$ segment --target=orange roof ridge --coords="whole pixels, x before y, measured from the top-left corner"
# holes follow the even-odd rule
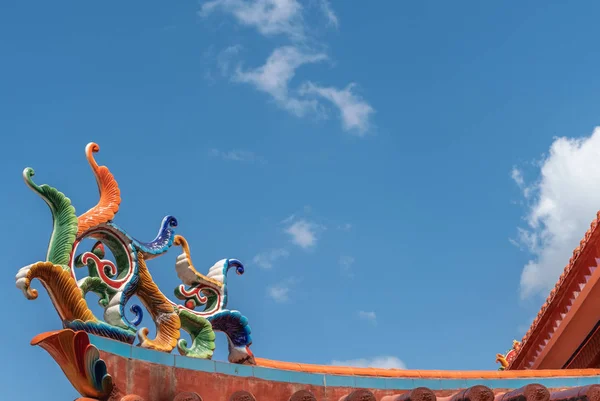
[[[467,370],[463,371],[459,370],[454,371],[450,370],[411,370],[393,369],[367,368],[344,366],[336,366],[312,364],[303,364],[291,362],[279,361],[260,358],[255,358],[257,366],[276,369],[308,373],[356,376],[371,376],[397,378],[445,379],[497,379],[530,378],[566,377],[589,376],[596,376],[600,375],[600,369],[524,370],[508,370],[504,371],[492,370],[471,371]]]
[[[520,348],[517,352],[516,356],[508,367],[508,369],[520,369],[527,368],[534,362],[529,360],[532,354],[541,344],[545,339],[549,339],[553,333],[548,330],[554,327],[542,324],[552,322],[551,316],[553,311],[556,316],[555,320],[559,322],[562,321],[561,313],[567,313],[557,306],[563,300],[567,301],[572,297],[566,297],[569,293],[569,287],[573,287],[571,293],[579,290],[568,284],[581,281],[576,279],[584,279],[585,275],[589,272],[584,269],[575,270],[574,267],[580,256],[586,248],[590,239],[595,232],[600,221],[600,211],[598,211],[595,219],[591,222],[590,227],[586,232],[578,247],[574,249],[573,254],[554,287],[548,296],[530,327],[522,339]],[[542,329],[546,329],[545,335],[535,337],[534,334],[541,334]],[[529,361],[530,365],[526,365]]]

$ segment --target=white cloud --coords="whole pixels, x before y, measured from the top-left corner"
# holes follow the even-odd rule
[[[289,296],[293,286],[296,282],[296,278],[290,278],[277,284],[275,284],[267,288],[267,293],[271,298],[280,303],[285,302],[289,300]]]
[[[262,34],[266,36],[271,36],[283,34],[295,40],[302,40],[304,37],[304,24],[302,12],[303,8],[298,0],[212,0],[203,4],[200,11],[200,15],[205,17],[217,10],[230,14],[242,25],[255,28]]]
[[[350,277],[354,277],[354,275],[352,271],[352,267],[355,261],[356,260],[352,257],[347,255],[340,257],[339,263],[342,269],[342,272],[346,275]]]
[[[260,156],[253,152],[249,151],[241,150],[221,151],[217,149],[211,149],[211,154],[215,157],[219,157],[225,160],[241,162],[254,162],[265,163],[266,161]]]
[[[295,214],[291,214],[291,215],[287,217],[283,220],[282,219],[281,224],[287,224],[291,222],[295,219],[296,215]]]
[[[222,75],[225,76],[230,76],[232,58],[239,54],[242,49],[242,45],[234,45],[226,48],[219,53],[217,57],[217,64]]]
[[[339,110],[343,128],[348,131],[355,131],[357,135],[362,136],[369,130],[370,122],[370,116],[374,113],[374,109],[352,91],[355,85],[350,83],[345,89],[339,89],[331,87],[322,87],[309,82],[304,84],[300,91],[303,94],[315,94],[333,103]]]
[[[289,256],[289,252],[285,249],[271,249],[273,250],[266,251],[258,254],[253,258],[253,262],[264,269],[268,269],[272,268],[274,263],[278,260]]]
[[[201,5],[200,15],[206,17],[218,11],[232,15],[239,24],[257,29],[264,36],[284,35],[291,39],[291,45],[276,48],[268,58],[263,66],[244,71],[239,66],[235,72],[231,74],[231,59],[241,51],[239,45],[229,47],[219,54],[216,60],[222,75],[231,76],[233,81],[251,84],[257,89],[269,94],[279,106],[297,116],[302,117],[311,113],[321,117],[323,113],[321,100],[329,101],[339,109],[343,128],[363,136],[368,130],[370,125],[369,120],[374,111],[370,105],[353,93],[354,83],[342,89],[320,86],[307,82],[297,90],[290,89],[290,82],[301,65],[320,62],[327,59],[327,54],[309,49],[325,47],[305,33],[312,31],[306,22],[313,18],[306,18],[306,8],[302,6],[299,0],[210,0]],[[314,0],[313,3],[331,26],[339,27],[339,20],[333,9],[329,0]],[[208,77],[212,80],[212,75],[207,73]]]
[[[358,314],[359,318],[375,323],[377,318],[376,315],[376,313],[372,311],[359,311]]]
[[[346,223],[341,225],[340,226],[339,224],[338,229],[345,231],[350,231],[352,228],[353,227],[351,223]]]
[[[522,172],[517,167],[513,167],[512,171],[511,172],[511,177],[520,188],[524,186],[524,180]]]
[[[330,24],[337,28],[339,25],[339,21],[337,16],[333,10],[329,1],[327,0],[321,0],[320,5],[322,11],[328,20]]]
[[[394,369],[406,369],[406,365],[398,358],[394,356],[381,356],[379,357],[358,359],[342,361],[335,360],[331,362],[331,365],[338,366],[360,367],[371,368]]]
[[[288,300],[289,299],[289,295],[290,289],[288,286],[283,286],[285,285],[277,284],[279,285],[274,285],[268,288],[268,293],[271,298],[278,302],[284,302]]]
[[[530,199],[534,187],[526,185],[522,170],[514,166],[511,172],[511,177],[522,191],[523,195],[526,200]]]
[[[317,240],[316,234],[316,230],[318,227],[316,224],[305,220],[299,220],[294,222],[289,226],[284,231],[292,237],[292,242],[302,248],[306,249],[311,247],[315,245]]]
[[[319,62],[327,59],[327,55],[320,53],[309,53],[300,51],[298,48],[291,46],[286,46],[275,49],[271,54],[264,65],[252,70],[244,71],[238,68],[232,79],[237,82],[250,83],[259,90],[271,95],[278,105],[287,110],[300,117],[305,115],[307,111],[316,111],[317,107],[317,102],[313,100],[302,99],[292,94],[289,87],[290,82],[295,75],[296,69],[305,64]]]
[[[540,163],[539,179],[532,185],[527,186],[521,173],[513,173],[513,178],[522,189],[525,198],[530,198],[526,217],[527,228],[519,228],[519,242],[532,254],[532,258],[523,268],[520,285],[521,295],[524,299],[535,294],[545,293],[552,288],[571,257],[573,249],[579,244],[600,206],[600,127],[597,127],[590,137],[574,139],[564,137],[555,139],[550,148],[549,153]]]
[[[355,261],[355,260],[353,257],[349,256],[341,256],[340,259],[340,265],[349,267],[353,265]]]

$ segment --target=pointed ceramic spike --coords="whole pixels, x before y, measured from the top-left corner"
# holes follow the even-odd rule
[[[580,293],[580,291],[575,291],[572,296],[572,299],[573,301],[576,300]]]
[[[562,319],[564,319],[566,315],[566,313],[560,313],[561,320]]]
[[[549,344],[549,339],[545,339],[542,343],[544,347],[547,346],[548,342]]]

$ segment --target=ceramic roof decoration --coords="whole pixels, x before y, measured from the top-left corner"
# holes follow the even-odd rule
[[[599,261],[600,233],[597,229],[599,216],[593,223],[522,341],[514,340],[507,354],[495,354],[499,369],[487,371],[434,371],[339,367],[275,361],[255,357],[250,349],[252,338],[248,319],[238,311],[228,309],[227,277],[230,270],[240,275],[245,272],[242,262],[233,258],[216,261],[203,275],[194,265],[188,241],[177,232],[178,222],[174,216],[164,216],[155,239],[145,242],[137,239],[113,222],[119,209],[121,194],[115,178],[106,166],[99,166],[93,157],[99,150],[98,144],[90,143],[84,151],[98,185],[99,200],[96,206],[78,216],[69,198],[51,186],[34,183],[34,171],[27,167],[23,173],[26,184],[46,202],[52,212],[53,228],[45,259],[20,268],[16,276],[16,285],[30,301],[39,297],[31,282],[37,278],[48,293],[62,324],[62,329],[37,335],[31,342],[49,352],[83,400],[118,401],[197,401],[332,400],[474,401],[600,401],[600,270],[596,269]],[[181,283],[174,291],[176,301],[167,297],[153,280],[149,264],[152,259],[166,255],[173,248],[178,250],[174,270]],[[224,332],[228,340],[228,362],[212,361],[216,331]],[[90,292],[96,293],[103,311],[102,318],[95,316],[84,298]],[[150,317],[156,326],[155,334],[142,325],[144,313]],[[190,334],[191,344],[181,338],[181,329]],[[133,303],[133,296],[140,300],[141,305]]]
[[[132,344],[137,334],[142,348],[170,352],[176,347],[181,355],[207,359],[211,358],[215,347],[215,331],[222,331],[227,335],[229,346],[229,360],[234,363],[254,364],[254,358],[249,348],[252,343],[248,321],[240,312],[227,309],[227,276],[230,269],[241,275],[245,272],[242,263],[235,259],[223,259],[215,263],[205,276],[198,272],[192,263],[189,245],[183,236],[174,234],[178,221],[172,216],[164,217],[157,235],[151,242],[139,241],[112,222],[121,204],[120,190],[114,177],[106,166],[98,166],[93,155],[100,150],[97,144],[89,143],[84,152],[95,176],[100,194],[98,204],[78,217],[69,197],[47,184],[38,185],[33,181],[34,169],[26,168],[23,173],[25,183],[47,203],[52,213],[53,229],[45,260],[20,268],[15,281],[28,299],[37,299],[38,293],[30,286],[33,279],[39,279],[47,290],[65,328],[78,330]],[[175,294],[184,304],[173,302],[163,294],[153,280],[146,262],[165,254],[173,246],[181,246],[182,252],[177,258],[175,269],[183,284],[175,290]],[[150,339],[148,328],[138,328],[143,314],[141,306],[133,304],[130,309],[137,317],[131,321],[126,317],[125,311],[129,301],[134,295],[138,297],[156,324],[156,336]],[[104,309],[104,321],[93,315],[85,300],[87,292],[96,292]],[[81,241],[90,238],[96,241],[91,250],[80,250]],[[75,270],[87,268],[88,276],[77,281]],[[192,339],[192,345],[180,337],[180,329],[188,332]],[[107,249],[111,251],[115,261],[104,259]],[[195,310],[203,305],[203,310]]]

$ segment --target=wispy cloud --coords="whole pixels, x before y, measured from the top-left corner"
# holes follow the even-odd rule
[[[343,361],[335,360],[331,362],[331,365],[338,366],[361,367],[370,368],[393,369],[406,369],[405,363],[398,358],[394,356],[379,356],[379,357],[348,360]]]
[[[370,124],[370,117],[374,111],[372,107],[353,92],[356,84],[350,84],[344,89],[337,89],[333,87],[322,87],[308,82],[303,85],[300,91],[301,94],[315,94],[331,102],[339,110],[343,128],[347,131],[355,132],[357,135],[362,136],[369,130]]]
[[[522,170],[514,166],[511,172],[511,177],[513,180],[522,191],[525,200],[528,200],[531,196],[534,187],[530,185],[526,185]]]
[[[511,171],[511,177],[519,187],[523,187],[524,183],[524,179],[521,170],[516,167],[512,167],[514,168]]]
[[[268,288],[268,295],[277,302],[284,302],[288,300],[289,298],[289,294],[290,290],[289,286],[287,286],[282,284],[278,284],[272,286]]]
[[[338,225],[338,229],[341,230],[346,231],[350,231],[352,228],[353,227],[351,223],[343,223],[345,224]]]
[[[305,64],[319,62],[325,60],[327,56],[321,53],[317,53],[303,52],[292,46],[284,46],[274,50],[267,60],[265,64],[257,68],[246,71],[238,68],[232,78],[234,81],[251,84],[257,89],[270,95],[278,105],[296,115],[301,116],[305,115],[307,111],[316,111],[318,103],[314,100],[300,98],[291,91],[289,87],[290,82],[294,76],[297,68]]]
[[[229,78],[234,82],[250,84],[259,91],[269,94],[278,106],[298,117],[312,116],[327,117],[324,105],[328,102],[338,109],[343,129],[362,137],[372,126],[370,119],[374,112],[373,107],[354,92],[355,84],[350,84],[341,89],[335,87],[316,85],[309,80],[295,87],[289,86],[298,69],[304,65],[318,63],[329,58],[323,51],[316,51],[315,48],[326,48],[308,33],[315,31],[308,27],[314,19],[308,17],[307,12],[310,7],[305,7],[297,0],[210,0],[201,5],[200,16],[207,17],[219,12],[232,16],[240,25],[255,29],[262,35],[266,37],[281,35],[289,39],[289,43],[274,49],[263,65],[248,69],[243,69],[239,62],[236,68],[232,68],[232,56],[239,55],[240,45],[231,46],[219,54],[217,61],[221,74]],[[329,0],[315,0],[311,3],[326,18],[328,26],[339,27],[339,20]]]
[[[358,315],[360,319],[366,320],[372,323],[376,323],[377,319],[376,313],[372,311],[358,311]]]
[[[201,16],[206,17],[214,12],[219,11],[232,15],[241,25],[257,29],[257,31],[266,36],[285,35],[294,41],[303,40],[305,36],[304,31],[304,22],[302,14],[303,8],[299,1],[295,0],[212,0],[203,4],[199,13]]]
[[[302,219],[294,222],[285,229],[285,232],[290,235],[293,243],[299,246],[304,249],[311,248],[316,244],[317,240],[317,236],[316,232],[319,226],[316,224]]]
[[[218,157],[224,160],[240,162],[249,162],[266,163],[265,159],[253,152],[244,150],[237,150],[223,151],[216,149],[211,149],[211,155],[214,157]]]
[[[578,245],[595,216],[600,204],[600,126],[588,137],[574,139],[564,137],[555,139],[550,148],[548,155],[539,162],[538,180],[528,186],[520,170],[513,170],[511,175],[522,190],[528,205],[526,215],[527,227],[518,229],[518,241],[532,256],[523,268],[520,285],[522,298],[538,294],[543,294],[553,287],[571,257],[573,249]]]
[[[320,3],[321,10],[328,20],[329,24],[333,25],[336,28],[340,27],[339,26],[339,21],[337,16],[333,10],[329,1],[327,0],[321,0]]]
[[[276,261],[289,256],[289,252],[285,249],[271,249],[273,250],[266,251],[258,254],[253,258],[253,262],[260,267],[266,269],[271,269]]]
[[[350,277],[354,277],[354,274],[352,270],[352,267],[355,261],[355,259],[351,256],[345,255],[340,257],[339,263],[342,269],[342,271],[346,276]]]
[[[281,224],[287,224],[293,221],[296,217],[296,215],[294,214],[292,214],[290,215],[281,221]]]
[[[232,67],[231,64],[236,55],[240,53],[242,49],[241,45],[237,44],[237,45],[230,46],[221,51],[217,56],[217,64],[221,74],[226,77],[230,76]]]
[[[276,284],[272,285],[267,288],[267,295],[277,302],[281,303],[289,301],[290,297],[290,293],[292,290],[293,285],[298,281],[294,278],[288,278],[288,279]]]

